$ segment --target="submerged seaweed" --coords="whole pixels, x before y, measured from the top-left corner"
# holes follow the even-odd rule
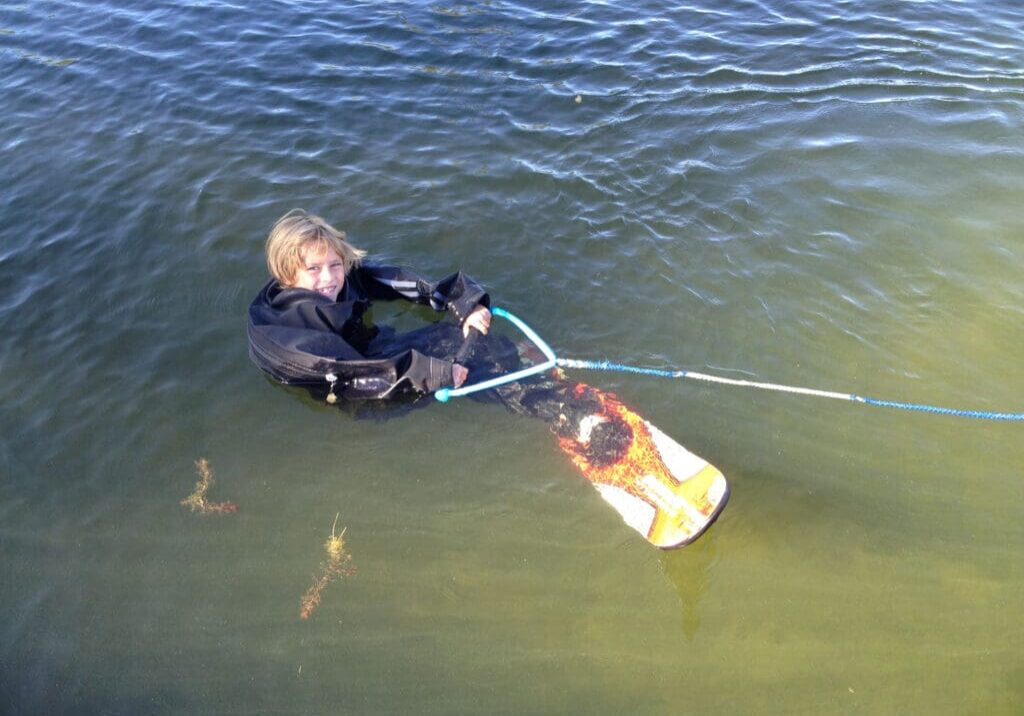
[[[191,494],[182,500],[180,504],[187,507],[192,511],[202,514],[224,514],[236,512],[238,508],[236,504],[228,501],[216,502],[210,502],[207,498],[207,494],[214,481],[213,472],[205,458],[199,458],[195,463],[197,472],[200,478]]]
[[[341,577],[350,576],[356,572],[356,567],[348,564],[351,560],[351,555],[346,551],[344,539],[346,527],[339,534],[335,534],[338,520],[340,513],[338,513],[332,526],[331,534],[323,546],[329,559],[321,565],[321,573],[315,577],[313,583],[301,599],[300,612],[300,618],[307,620],[321,602],[323,590],[332,582]]]

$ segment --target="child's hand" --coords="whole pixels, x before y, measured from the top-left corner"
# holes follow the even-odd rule
[[[468,369],[457,363],[452,364],[452,378],[454,387],[457,388],[463,384],[468,376]]]
[[[468,337],[470,330],[475,328],[482,334],[487,335],[491,320],[491,313],[484,305],[478,305],[469,315],[463,323],[463,329],[464,337]]]

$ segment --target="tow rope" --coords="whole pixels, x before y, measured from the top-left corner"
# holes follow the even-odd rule
[[[948,416],[995,421],[1024,421],[1024,413],[982,411],[960,409],[880,399],[849,393],[828,391],[771,383],[729,378],[688,370],[641,367],[611,362],[558,358],[551,348],[526,324],[520,319],[502,308],[491,308],[492,314],[510,321],[536,345],[546,358],[544,362],[515,372],[456,389],[441,389],[434,394],[440,402],[447,402],[450,397],[457,397],[492,388],[544,372],[555,367],[636,374],[665,378],[677,378],[695,380],[707,383],[759,389],[768,391],[855,402],[869,406],[889,408]]]

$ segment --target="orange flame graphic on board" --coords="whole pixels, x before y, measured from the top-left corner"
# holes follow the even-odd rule
[[[559,445],[581,472],[593,483],[616,486],[644,500],[651,500],[650,490],[641,489],[640,479],[653,479],[665,485],[674,486],[681,483],[667,467],[644,419],[625,406],[612,394],[602,392],[584,384],[578,384],[571,390],[575,398],[596,401],[599,408],[593,415],[583,419],[576,435],[558,437]],[[594,459],[595,451],[591,445],[591,426],[616,422],[629,428],[628,442],[613,455],[601,454],[599,460]],[[704,515],[711,516],[716,506],[704,495],[690,495],[691,506]]]

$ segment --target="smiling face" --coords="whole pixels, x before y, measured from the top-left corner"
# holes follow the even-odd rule
[[[345,263],[341,256],[330,246],[323,244],[317,245],[313,244],[301,252],[302,260],[295,276],[292,287],[304,288],[318,292],[332,300],[336,300],[345,282]]]
[[[284,288],[298,287],[318,292],[335,301],[343,288],[347,271],[359,265],[366,252],[349,244],[345,233],[333,227],[321,218],[299,209],[294,209],[283,216],[273,226],[266,242],[266,255],[267,267],[272,277]]]

